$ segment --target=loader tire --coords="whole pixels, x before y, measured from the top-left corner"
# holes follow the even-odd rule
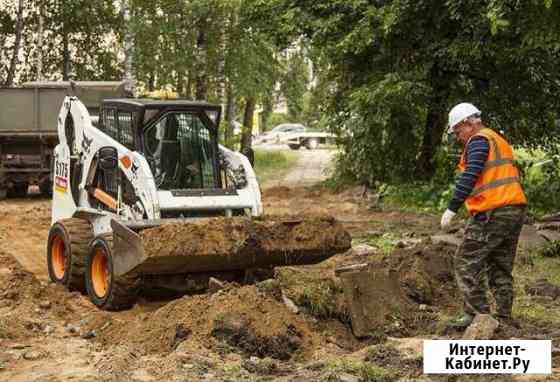
[[[90,223],[86,220],[75,218],[69,218],[57,222],[50,227],[47,248],[47,263],[49,276],[52,281],[63,285],[72,290],[85,291],[84,275],[85,271],[85,263],[90,243],[93,238],[93,231]]]
[[[8,197],[15,198],[23,198],[27,196],[27,195],[29,184],[26,182],[22,183],[18,183],[13,185],[8,191]]]
[[[95,238],[90,245],[86,263],[86,272],[85,276],[87,292],[90,299],[95,305],[104,310],[124,310],[132,307],[136,301],[140,288],[140,279],[138,276],[130,275],[115,276],[113,272],[112,241],[112,233]]]
[[[47,179],[39,184],[39,189],[42,196],[47,197],[52,197],[53,189],[53,185],[52,181]]]

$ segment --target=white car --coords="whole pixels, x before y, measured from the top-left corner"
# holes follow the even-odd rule
[[[276,126],[271,130],[255,137],[253,141],[254,144],[275,143],[279,143],[282,137],[289,134],[298,133],[302,133],[306,131],[305,126],[301,124],[291,123],[285,123]]]

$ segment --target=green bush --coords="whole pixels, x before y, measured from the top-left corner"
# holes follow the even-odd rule
[[[383,202],[385,206],[395,206],[406,210],[430,212],[438,212],[445,209],[449,200],[452,196],[454,187],[454,183],[443,184],[439,184],[432,182],[418,182],[416,183],[385,185]]]
[[[269,131],[276,126],[283,123],[294,122],[289,119],[289,118],[287,114],[283,113],[272,113],[267,120],[263,130],[263,132],[268,131]]]
[[[534,167],[529,161],[518,161],[522,172],[523,186],[528,200],[529,210],[536,215],[540,215],[560,211],[560,164],[555,162],[541,167]]]

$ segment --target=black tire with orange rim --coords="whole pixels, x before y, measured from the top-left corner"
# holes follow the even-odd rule
[[[93,237],[91,224],[86,220],[75,218],[61,220],[52,225],[49,231],[47,247],[47,264],[49,276],[52,281],[63,285],[72,290],[85,291],[85,284],[84,280],[85,264],[86,257],[88,252],[89,244]]]
[[[95,238],[91,243],[88,252],[86,263],[85,284],[90,300],[97,306],[106,310],[120,310],[127,309],[133,306],[136,301],[140,287],[140,278],[132,275],[114,276],[113,269],[112,235],[108,234]]]

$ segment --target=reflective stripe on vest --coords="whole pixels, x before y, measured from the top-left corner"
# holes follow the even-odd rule
[[[474,196],[479,194],[487,190],[498,187],[504,185],[514,183],[520,183],[520,181],[519,177],[508,177],[510,178],[506,178],[500,179],[487,183],[484,185],[474,189],[473,190],[470,195],[470,196]]]
[[[484,167],[477,180],[473,190],[465,201],[465,205],[471,214],[497,208],[505,205],[526,204],[526,199],[522,189],[518,171],[513,162],[513,153],[511,147],[503,138],[493,131],[484,127],[478,133],[473,136],[483,136],[488,140],[490,148],[487,160]],[[465,162],[466,152],[466,146],[459,165],[460,170],[464,171],[466,166]]]

